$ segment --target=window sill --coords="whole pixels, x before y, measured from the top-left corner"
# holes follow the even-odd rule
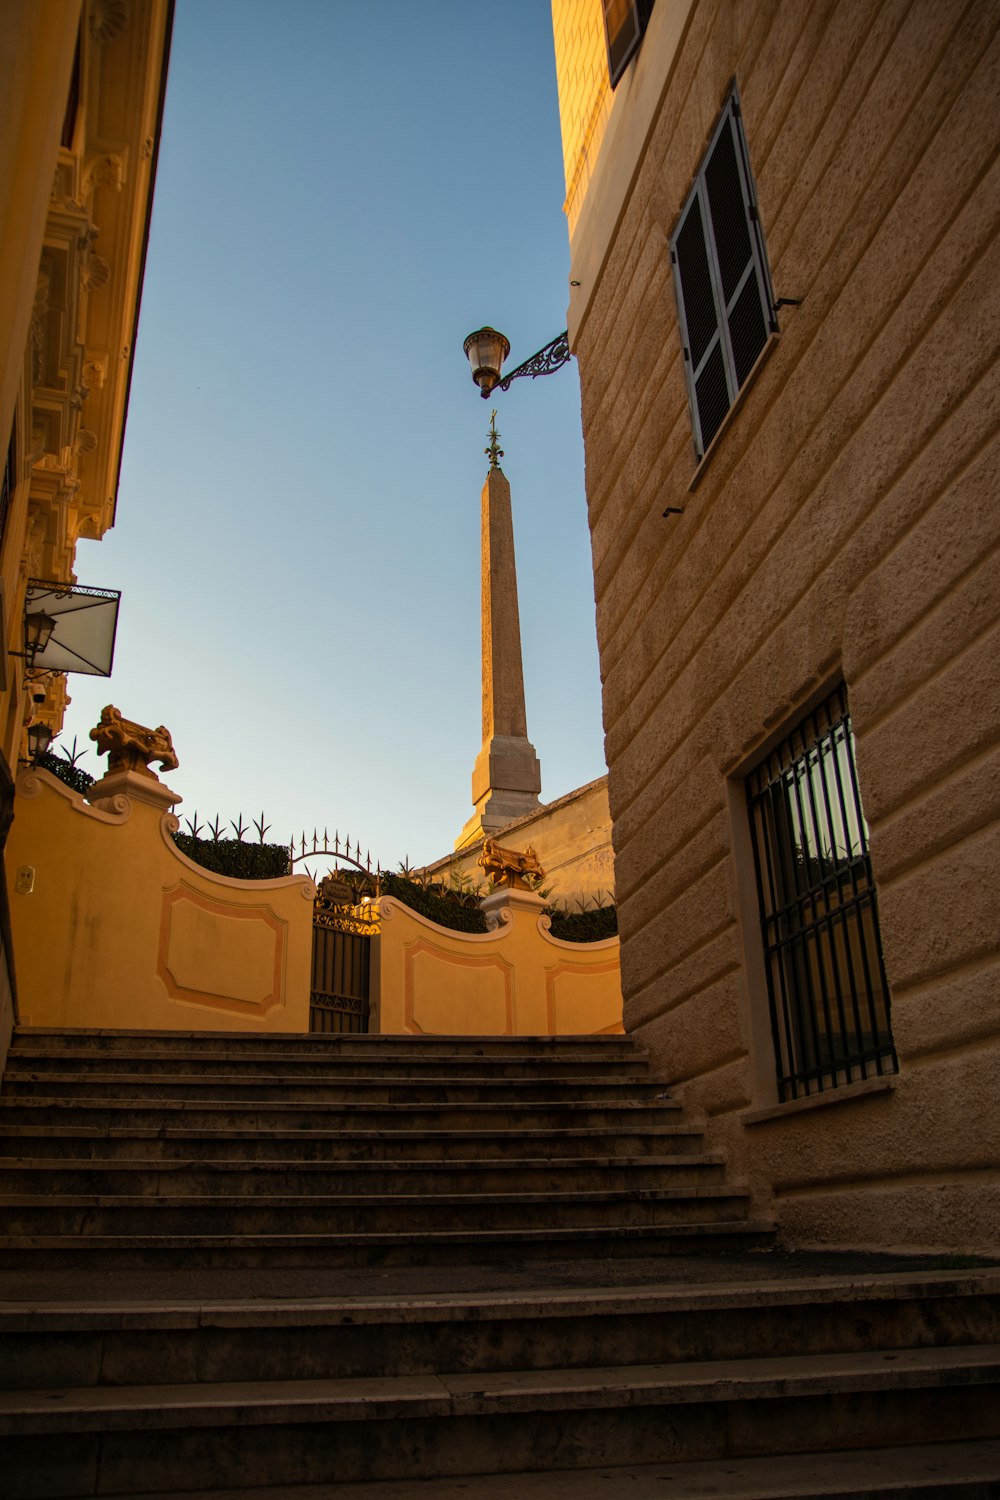
[[[826,1091],[761,1109],[749,1111],[742,1116],[742,1124],[749,1126],[765,1123],[819,1108],[847,1103],[869,1095],[890,1092],[897,1087],[899,1074],[891,1074],[833,1088]]]
[[[688,485],[688,493],[692,493],[698,486],[720,443],[741,407],[748,392],[755,381],[760,371],[780,341],[780,332],[775,332],[770,334],[762,349],[705,453],[701,459]]]

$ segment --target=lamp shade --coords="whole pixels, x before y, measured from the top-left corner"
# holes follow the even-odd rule
[[[503,363],[510,351],[509,342],[503,334],[488,326],[471,333],[465,340],[463,347],[470,363],[473,381],[479,386],[482,397],[486,398],[500,379]]]
[[[28,748],[32,761],[36,762],[49,748],[54,737],[51,727],[44,722],[38,721],[30,726],[27,731]]]
[[[47,647],[57,624],[56,619],[42,610],[25,614],[25,649],[32,658]]]

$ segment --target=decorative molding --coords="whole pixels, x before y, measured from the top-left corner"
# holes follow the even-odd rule
[[[106,187],[116,193],[121,191],[126,179],[127,158],[125,154],[113,153],[109,152],[94,158],[85,169],[82,181],[83,196],[89,198],[98,187]]]
[[[302,897],[311,904],[316,898],[316,886],[308,876],[292,875],[261,880],[246,880],[225,876],[210,870],[192,860],[182,852],[174,842],[172,835],[180,830],[180,822],[175,814],[167,812],[160,821],[160,830],[162,841],[172,857],[184,868],[211,884],[221,888],[244,892],[250,889],[263,891],[298,888]]]
[[[549,1034],[566,1034],[557,1032],[557,1023],[556,980],[560,978],[598,978],[607,974],[620,973],[620,965],[617,956],[614,960],[596,964],[561,962],[546,970],[545,981],[546,1015]],[[599,1035],[617,1027],[624,1029],[620,1016],[609,1026],[601,1027]],[[569,947],[575,946],[579,949],[580,945],[561,945]]]
[[[89,32],[92,39],[97,45],[105,45],[116,38],[124,30],[127,19],[127,7],[126,0],[91,0],[90,7]]]
[[[506,1035],[515,1035],[514,986],[514,966],[499,954],[468,955],[455,953],[421,938],[404,948],[404,1025],[411,1034],[424,1034],[443,1035],[448,1033],[426,1033],[415,1016],[415,989],[414,960],[421,955],[437,960],[441,964],[484,972],[491,969],[499,973],[503,983],[503,1000]]]
[[[90,805],[83,796],[61,780],[42,768],[33,768],[20,772],[15,783],[16,794],[26,800],[35,799],[45,790],[53,792],[68,802],[74,811],[105,824],[120,826],[130,819],[133,808],[132,800],[123,795],[116,796],[97,807]]]
[[[580,953],[581,949],[590,952],[601,952],[619,949],[620,939],[617,935],[587,943],[572,942],[553,937],[551,933],[551,918],[547,915],[540,915],[537,920],[537,929],[546,942],[557,949]]]
[[[156,973],[172,1001],[243,1015],[263,1015],[285,1004],[284,986],[289,925],[264,902],[251,907],[215,899],[182,882],[162,893]],[[250,988],[260,988],[261,994],[239,993],[239,982],[231,977],[239,966],[233,962],[245,954],[255,927],[258,942],[270,940],[271,955],[267,968],[253,969]],[[211,981],[213,967],[226,976],[216,990],[193,982],[199,974]],[[194,922],[194,943],[190,932],[177,931],[182,922]]]
[[[111,276],[111,268],[109,263],[102,257],[91,251],[80,271],[80,284],[83,291],[90,293],[98,290],[107,284]]]
[[[444,936],[464,944],[480,945],[496,940],[500,928],[499,936],[503,937],[513,930],[511,913],[505,910],[498,913],[498,918],[491,927],[489,915],[487,918],[488,931],[484,933],[469,933],[441,926],[392,896],[383,896],[373,903],[377,908],[382,921],[390,921],[401,913],[439,937]]]

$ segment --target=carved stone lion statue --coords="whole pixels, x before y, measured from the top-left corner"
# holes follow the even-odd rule
[[[544,877],[544,872],[531,846],[521,852],[499,846],[494,840],[486,838],[478,863],[495,885],[503,888],[533,890]]]
[[[124,718],[119,710],[108,704],[102,711],[99,724],[90,731],[90,738],[96,742],[97,753],[109,755],[108,772],[131,771],[157,779],[156,773],[150,769],[150,761],[159,761],[162,772],[177,769],[179,762],[173,747],[170,732],[162,725],[152,729]]]

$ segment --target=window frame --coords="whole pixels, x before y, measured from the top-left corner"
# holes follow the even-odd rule
[[[745,778],[745,808],[753,857],[758,922],[767,988],[769,1017],[779,1102],[787,1102],[899,1071],[891,1024],[891,999],[883,958],[877,895],[860,792],[851,716],[843,683],[802,716]]]
[[[617,0],[602,0],[602,8],[608,63],[610,87],[613,91],[624,75],[630,62],[638,51],[648,24],[655,0],[626,0],[626,7],[622,21],[613,37],[609,21],[609,14]],[[632,24],[632,37],[624,44],[624,50],[616,55],[616,50],[626,29],[629,20]]]
[[[766,347],[768,336],[778,332],[775,298],[743,123],[742,109],[737,85],[733,81],[670,238],[669,247],[685,373],[697,458],[700,462],[746,382],[756,360],[752,360],[740,380],[729,321],[752,273],[755,278],[766,334],[755,357]],[[733,292],[725,298],[715,226],[711,210],[706,175],[722,137],[728,130],[733,142],[744,217],[749,235],[751,256]],[[701,239],[706,252],[715,313],[715,333],[694,365],[677,244],[696,206],[701,222]],[[718,347],[721,351],[728,398],[726,411],[709,434],[705,434],[696,385]]]

